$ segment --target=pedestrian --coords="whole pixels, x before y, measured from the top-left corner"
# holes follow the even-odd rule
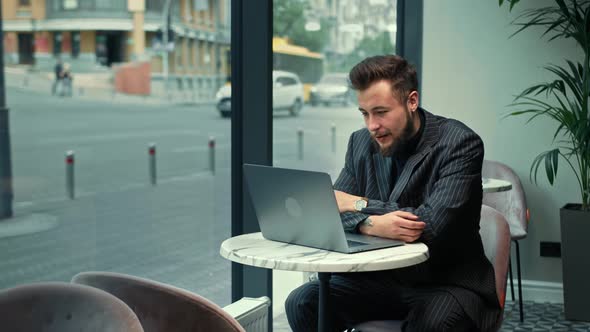
[[[71,73],[70,63],[64,63],[62,73],[61,75],[62,79],[63,90],[62,91],[62,96],[72,96],[72,87],[73,77]]]
[[[52,95],[56,95],[58,93],[58,89],[61,89],[63,66],[62,62],[60,58],[57,58],[56,63],[54,67],[55,78],[53,83],[52,86]]]
[[[374,272],[334,274],[330,281],[330,300],[333,304],[332,318],[336,332],[363,322],[377,320],[403,320],[403,331],[491,331],[501,317],[501,309],[496,292],[493,266],[485,256],[479,231],[480,212],[482,203],[482,186],[481,175],[484,152],[483,142],[477,134],[461,122],[432,114],[419,106],[418,81],[415,68],[400,56],[386,55],[366,58],[349,72],[350,85],[357,91],[359,111],[367,127],[351,133],[343,170],[333,186],[344,229],[351,232],[411,242],[420,241],[428,246],[430,259],[420,264],[400,269]],[[302,285],[290,294],[286,303],[286,312],[290,326],[294,332],[317,330],[319,281],[315,280]]]

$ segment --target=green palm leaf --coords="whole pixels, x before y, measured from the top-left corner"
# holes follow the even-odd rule
[[[526,29],[536,27],[542,28],[541,36],[547,36],[549,40],[573,38],[580,47],[584,57],[583,62],[576,62],[566,59],[565,66],[550,64],[543,68],[555,78],[551,81],[530,86],[517,95],[509,106],[512,110],[502,118],[510,116],[527,116],[527,125],[541,116],[556,121],[557,127],[553,135],[553,144],[559,143],[559,147],[541,153],[532,162],[529,176],[536,184],[539,169],[543,166],[548,181],[551,185],[555,184],[560,159],[564,159],[573,171],[579,183],[583,209],[590,210],[590,112],[589,107],[590,85],[590,0],[553,0],[555,5],[522,11],[512,23],[517,28],[511,37]],[[511,2],[510,10],[518,0],[499,0],[500,7],[504,2]]]

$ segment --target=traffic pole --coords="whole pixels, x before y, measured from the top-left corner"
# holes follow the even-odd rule
[[[335,153],[336,151],[336,127],[335,123],[332,123],[331,128],[331,140],[332,152]]]
[[[298,158],[299,160],[303,160],[303,129],[298,127],[297,134],[298,140],[297,138],[298,144]]]
[[[9,117],[9,110],[6,106],[4,62],[4,43],[0,41],[0,220],[13,217],[13,183],[11,153]],[[0,18],[0,40],[4,41],[3,24],[3,20]],[[0,17],[2,17],[2,6],[0,6]]]
[[[210,135],[208,144],[209,150],[209,168],[212,174],[214,175],[215,173],[215,139],[212,135],[211,137]]]
[[[148,165],[149,171],[150,181],[152,185],[156,185],[157,183],[157,179],[156,158],[156,144],[151,142],[148,146]]]
[[[71,200],[75,198],[74,185],[75,185],[74,180],[75,180],[74,175],[74,151],[71,150],[66,152],[66,156],[65,160],[66,166],[66,189],[68,196]]]

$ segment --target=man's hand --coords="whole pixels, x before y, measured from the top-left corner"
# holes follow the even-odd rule
[[[420,237],[426,224],[423,222],[418,220],[418,216],[408,212],[398,210],[393,212],[378,216],[377,215],[368,217],[371,221],[360,226],[359,231],[364,234],[400,240],[406,242],[414,242]]]
[[[352,195],[342,191],[334,190],[335,194],[338,205],[339,211],[340,213],[347,212],[355,212],[355,202],[360,199],[363,197],[361,197]]]

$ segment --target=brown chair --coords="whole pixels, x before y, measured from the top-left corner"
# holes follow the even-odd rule
[[[95,288],[86,286],[60,282],[51,282],[22,285],[0,291],[0,330],[15,332],[93,332],[97,331],[120,332],[142,332],[143,330],[137,317],[127,305],[113,295]]]
[[[503,312],[505,301],[506,282],[508,270],[510,250],[510,236],[509,227],[503,215],[496,210],[488,206],[482,205],[480,225],[480,233],[486,257],[490,260],[494,268],[496,289],[498,300],[501,306]],[[361,332],[383,332],[387,331],[391,332],[402,331],[402,321],[394,320],[386,321],[374,321],[364,322],[354,327],[354,331]],[[501,313],[496,326],[496,330],[500,329],[502,321],[502,315]]]
[[[520,320],[522,323],[524,319],[523,311],[521,269],[519,244],[518,240],[525,238],[527,234],[530,216],[523,187],[519,178],[515,172],[508,166],[500,162],[488,160],[483,161],[482,176],[485,178],[493,178],[507,181],[512,184],[512,189],[508,191],[489,193],[485,193],[483,197],[483,204],[492,207],[503,214],[509,224],[510,230],[511,238],[515,246],[517,276],[517,280]],[[509,267],[510,285],[512,300],[515,300],[513,283],[512,264],[510,263]]]
[[[104,272],[82,272],[73,277],[72,282],[99,288],[114,295],[131,307],[138,317],[145,332],[187,331],[196,332],[202,331],[231,332],[245,332],[238,322],[221,308],[215,304],[204,298],[188,291],[165,284],[146,279],[118,273]]]

